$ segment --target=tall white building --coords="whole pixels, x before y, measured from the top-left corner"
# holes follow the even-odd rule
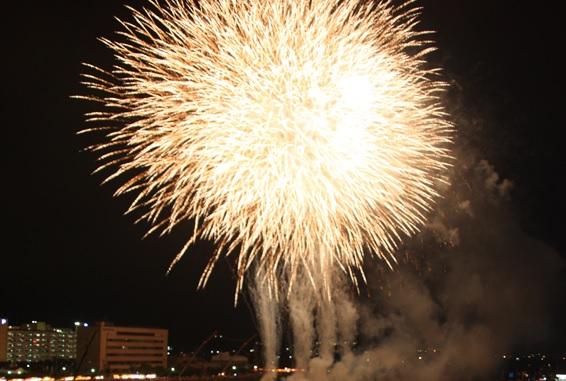
[[[33,321],[32,323],[15,326],[8,325],[6,319],[1,319],[0,324],[0,361],[17,363],[24,362],[30,363],[61,359],[76,359],[76,332],[74,329],[62,328],[54,328],[43,322],[39,322]]]

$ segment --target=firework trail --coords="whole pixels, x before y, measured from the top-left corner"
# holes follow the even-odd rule
[[[257,277],[263,279],[271,297],[278,297],[284,282],[286,291],[292,290],[299,273],[316,292],[331,297],[331,274],[337,267],[355,283],[364,279],[362,265],[365,256],[374,255],[390,263],[401,237],[413,235],[420,227],[437,194],[435,188],[448,166],[452,128],[438,100],[445,85],[436,78],[436,70],[425,65],[424,56],[433,49],[424,32],[415,31],[419,10],[411,6],[353,0],[162,0],[150,0],[150,9],[134,10],[132,22],[124,22],[116,40],[101,39],[115,54],[118,63],[110,72],[93,66],[84,79],[92,95],[82,97],[103,104],[103,111],[88,113],[88,119],[100,124],[90,130],[105,131],[105,141],[90,148],[100,156],[100,169],[112,169],[109,179],[119,177],[123,182],[116,195],[132,192],[137,195],[129,211],[141,210],[141,219],[150,223],[152,232],[166,234],[183,221],[193,221],[195,226],[176,260],[199,238],[214,241],[216,250],[202,276],[200,286],[205,285],[217,260],[224,255],[236,254],[237,290],[241,290],[246,272],[253,268]]]

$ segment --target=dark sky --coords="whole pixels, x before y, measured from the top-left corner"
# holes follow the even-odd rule
[[[81,62],[92,62],[104,67],[111,67],[113,57],[95,38],[111,35],[118,25],[113,16],[128,17],[123,4],[139,6],[141,1],[102,1],[101,0],[22,2],[16,7],[3,5],[4,24],[9,28],[3,33],[2,116],[6,157],[3,181],[5,191],[4,246],[0,268],[0,315],[15,323],[31,320],[44,320],[59,325],[69,325],[76,320],[110,320],[116,323],[169,327],[173,344],[182,348],[191,348],[217,328],[229,336],[244,338],[255,330],[253,318],[245,302],[234,311],[232,304],[234,283],[229,265],[221,262],[207,289],[196,293],[195,288],[211,247],[206,244],[197,245],[179,264],[169,276],[165,276],[166,267],[184,242],[183,226],[169,237],[140,240],[147,226],[134,226],[131,217],[123,216],[128,199],[112,199],[113,185],[100,186],[102,176],[90,175],[95,166],[94,155],[80,151],[93,142],[93,137],[75,135],[85,127],[83,114],[91,107],[68,97],[81,92],[80,82]],[[444,66],[448,75],[461,90],[464,109],[486,126],[469,139],[479,153],[492,163],[500,175],[515,182],[512,203],[521,227],[526,233],[558,251],[564,258],[566,251],[563,192],[564,92],[564,62],[560,57],[563,46],[557,5],[505,0],[421,0],[424,10],[423,28],[436,30],[439,50],[432,58]],[[548,294],[563,297],[564,291],[549,289]]]

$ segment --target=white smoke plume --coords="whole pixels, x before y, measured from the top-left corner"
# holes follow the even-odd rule
[[[544,330],[549,304],[543,292],[555,283],[563,263],[555,251],[522,233],[507,205],[512,183],[500,177],[487,161],[469,156],[454,168],[453,183],[433,216],[426,230],[401,249],[400,262],[394,272],[375,265],[374,271],[368,271],[368,288],[357,293],[346,286],[338,273],[333,274],[334,288],[333,301],[329,302],[308,287],[299,287],[289,296],[287,313],[292,330],[295,365],[300,371],[289,377],[290,381],[345,381],[395,380],[452,381],[481,380],[497,373],[502,355],[527,343],[533,343]]]

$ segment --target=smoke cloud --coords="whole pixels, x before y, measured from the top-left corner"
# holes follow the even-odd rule
[[[404,255],[398,270],[394,272],[376,270],[375,276],[382,280],[372,284],[372,296],[361,299],[360,340],[365,342],[361,347],[373,348],[360,354],[375,365],[371,377],[367,373],[345,378],[352,380],[374,379],[378,375],[380,380],[474,380],[497,372],[502,355],[535,344],[548,333],[548,315],[552,302],[544,293],[558,287],[560,269],[565,266],[557,252],[523,233],[505,202],[513,184],[499,176],[487,161],[479,160],[458,164],[454,170],[455,181],[433,217],[427,229],[403,248]]]
[[[289,381],[339,381],[392,380],[453,381],[480,380],[498,373],[503,354],[539,343],[549,332],[549,313],[553,302],[545,296],[547,290],[558,287],[560,270],[566,265],[557,252],[522,232],[507,202],[514,183],[500,177],[489,162],[469,156],[454,166],[451,184],[423,232],[409,241],[400,249],[398,266],[392,271],[369,259],[366,268],[369,285],[358,294],[348,287],[341,273],[332,275],[335,286],[332,300],[328,301],[323,295],[316,295],[307,284],[295,288],[288,302],[289,323],[293,331],[295,365],[301,371],[289,377]]]

